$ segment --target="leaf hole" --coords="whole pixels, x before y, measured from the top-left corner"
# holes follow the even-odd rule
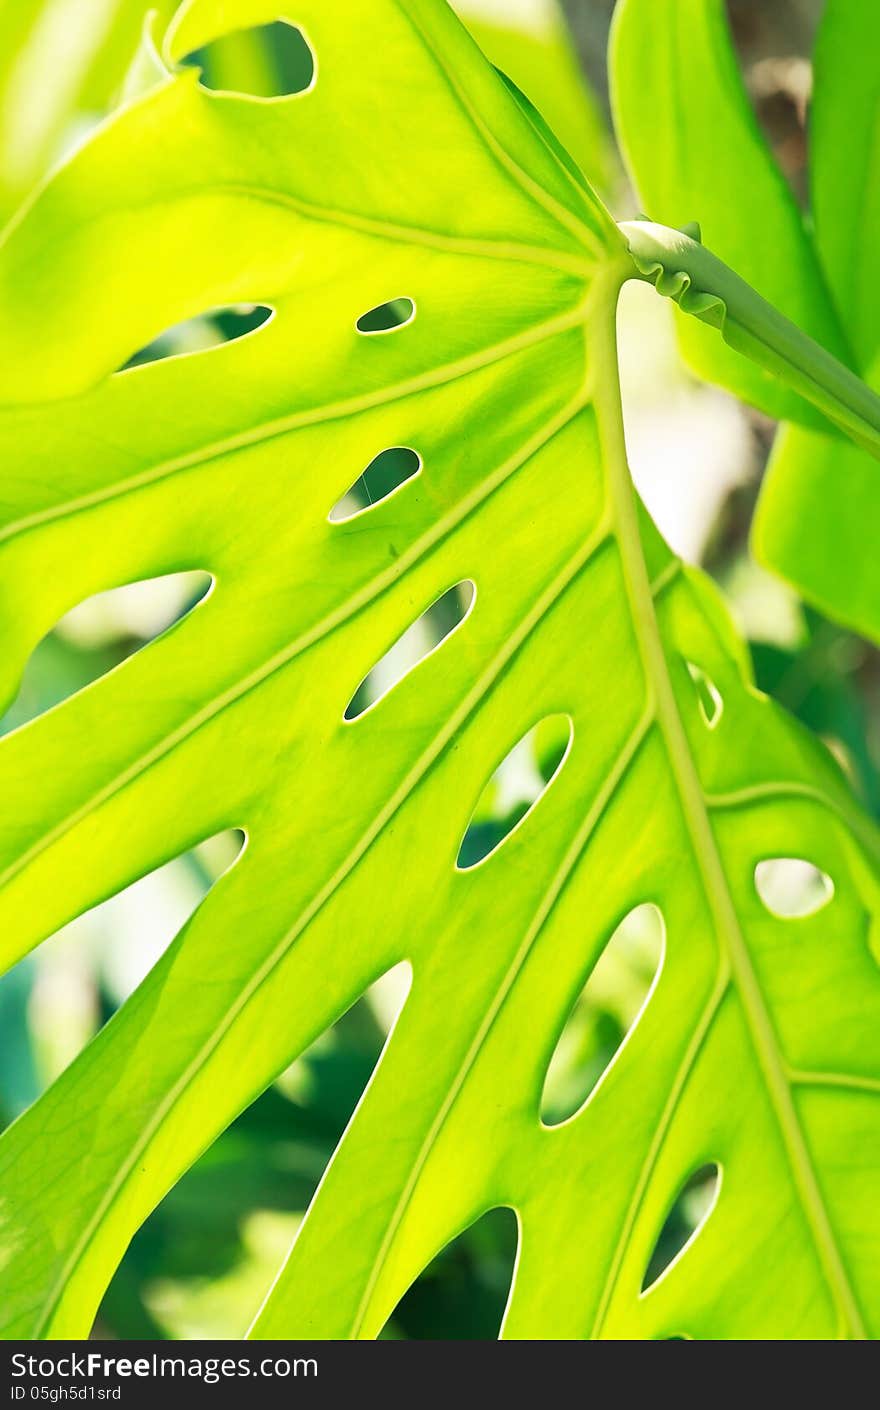
[[[357,331],[366,335],[384,334],[396,331],[412,322],[415,317],[416,309],[414,301],[407,297],[397,297],[371,309],[360,316],[356,324]]]
[[[444,1247],[418,1277],[401,1299],[378,1339],[439,1340],[494,1340],[498,1338],[512,1282],[519,1238],[517,1217],[512,1209],[504,1207],[488,1211]]]
[[[372,668],[360,684],[345,709],[343,720],[350,722],[356,720],[379,703],[384,697],[442,644],[465,620],[472,609],[476,596],[475,584],[470,580],[463,580],[442,594],[403,634]]]
[[[274,310],[265,304],[240,304],[219,307],[170,327],[130,357],[119,371],[125,372],[135,368],[187,354],[206,351],[224,344],[239,341],[263,327],[274,315]]]
[[[643,903],[629,912],[617,926],[594,965],[562,1029],[547,1070],[541,1101],[541,1118],[544,1126],[553,1127],[579,1113],[607,1072],[644,1011],[661,970],[665,943],[665,925],[661,911],[654,903]]]
[[[127,584],[91,596],[67,612],[36,646],[26,665],[16,697],[0,721],[0,735],[25,724],[68,699],[103,676],[158,637],[186,615],[209,593],[213,580],[209,573],[197,570],[169,574]]]
[[[763,904],[771,914],[784,919],[800,919],[815,914],[832,900],[835,887],[830,877],[811,863],[803,859],[791,858],[772,858],[763,860],[757,864],[754,875],[756,890]]]
[[[412,967],[403,960],[377,979],[212,1144],[171,1190],[134,1237],[104,1299],[97,1322],[102,1336],[123,1339],[136,1330],[145,1338],[176,1340],[239,1340],[244,1337],[291,1246],[304,1213],[372,1075],[411,987]]]
[[[686,662],[688,670],[695,687],[701,714],[706,725],[710,729],[715,728],[721,717],[723,710],[723,699],[719,690],[712,680],[702,669],[691,662]]]
[[[35,954],[20,961],[15,970],[30,974],[26,1027],[41,1091],[57,1078],[144,979],[223,874],[237,861],[245,845],[245,832],[234,828],[206,839],[70,920],[41,943]]]
[[[709,1163],[697,1170],[684,1184],[678,1194],[663,1225],[647,1267],[641,1290],[644,1295],[679,1260],[696,1238],[716,1204],[721,1187],[721,1173],[718,1164]],[[676,1337],[668,1339],[688,1339]]]
[[[456,866],[461,871],[469,870],[484,861],[495,852],[536,806],[565,761],[573,739],[573,723],[567,714],[557,714],[545,718],[527,732],[502,760],[482,790],[460,845]]]
[[[182,59],[181,65],[200,68],[200,86],[223,94],[268,99],[296,96],[311,91],[317,79],[317,64],[314,52],[302,30],[284,19],[269,24],[236,30],[214,40]]]
[[[413,449],[397,446],[383,450],[370,463],[361,475],[332,508],[328,517],[331,523],[344,523],[376,507],[391,496],[403,485],[420,473],[422,466],[421,458]]]

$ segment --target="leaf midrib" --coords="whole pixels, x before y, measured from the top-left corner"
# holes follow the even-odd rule
[[[586,334],[593,347],[596,381],[594,397],[600,444],[609,477],[616,529],[634,626],[646,674],[654,692],[658,722],[707,900],[730,969],[768,1092],[799,1200],[839,1314],[853,1339],[868,1339],[861,1313],[844,1266],[793,1100],[786,1064],[743,937],[710,820],[706,798],[695,767],[673,689],[643,553],[634,492],[626,455],[619,384],[617,376],[618,357],[614,314],[619,290],[609,279],[610,311],[603,317],[598,313]]]

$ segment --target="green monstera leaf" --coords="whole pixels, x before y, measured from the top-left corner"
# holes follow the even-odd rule
[[[132,997],[55,1083],[0,1139],[0,1298],[4,1337],[82,1337],[133,1232],[200,1152],[380,975],[406,960],[412,985],[381,1059],[251,1335],[372,1339],[431,1257],[486,1210],[515,1209],[521,1243],[502,1335],[514,1339],[865,1339],[880,1330],[876,1189],[880,1125],[880,990],[874,946],[880,843],[825,748],[752,687],[743,650],[709,582],[673,559],[638,504],[625,460],[615,347],[616,295],[635,270],[625,239],[527,103],[495,72],[441,0],[291,0],[280,18],[299,27],[315,59],[306,89],[275,100],[207,89],[181,60],[229,31],[279,19],[276,0],[189,0],[163,40],[168,76],[107,124],[43,190],[1,245],[3,694],[10,699],[34,645],[75,602],[121,583],[190,569],[212,574],[214,589],[171,630],[85,690],[1,740],[0,941],[7,965],[77,914],[205,838],[239,827],[247,845]],[[663,954],[639,1019],[586,1101],[565,1121],[542,1120],[542,1090],[569,1013],[624,918],[650,904],[663,917]],[[460,849],[487,782],[517,741],[562,720],[568,743],[541,798],[488,856],[466,858]],[[455,587],[471,607],[456,629],[369,709],[350,708],[367,674],[416,619]],[[183,319],[247,301],[275,311],[256,332],[207,351],[122,369],[140,348]],[[715,1203],[686,1251],[646,1288],[659,1233],[682,1187],[707,1166],[715,1170]],[[361,510],[337,506],[378,455],[408,450],[409,479]],[[766,882],[785,865],[811,880],[804,905]]]
[[[698,219],[707,244],[796,323],[880,388],[880,327],[875,252],[880,231],[880,149],[875,138],[880,114],[880,8],[871,0],[828,0],[817,40],[810,133],[811,220],[802,214],[759,128],[739,72],[721,0],[620,0],[616,12],[611,68],[617,133],[642,201],[654,219],[676,226]],[[872,528],[880,511],[880,480],[875,463],[859,450],[818,427],[806,429],[803,404],[768,379],[764,371],[735,357],[690,320],[680,324],[685,354],[698,374],[726,386],[776,417],[794,421],[778,437],[754,525],[753,542],[758,558],[793,582],[810,601],[854,629],[880,641],[880,561],[874,549]]]

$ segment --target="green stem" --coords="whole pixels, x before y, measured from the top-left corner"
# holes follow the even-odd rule
[[[640,277],[655,284],[659,292],[673,299],[683,310],[718,328],[727,343],[793,387],[858,444],[880,459],[880,397],[857,376],[778,311],[724,263],[688,234],[646,221],[632,221],[619,224]]]

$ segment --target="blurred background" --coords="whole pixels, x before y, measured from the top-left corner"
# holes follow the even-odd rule
[[[812,611],[750,560],[746,534],[775,426],[686,374],[678,360],[668,305],[641,284],[625,289],[620,320],[627,439],[635,478],[653,516],[674,549],[713,574],[751,645],[757,681],[829,743],[868,809],[878,811],[880,665],[875,651]],[[371,1072],[407,989],[403,967],[380,981],[222,1136],[172,1192],[136,1236],[105,1298],[94,1332],[99,1339],[241,1337],[258,1308]],[[14,1119],[51,1082],[120,1006],[235,855],[241,838],[228,833],[178,858],[66,928],[0,980],[0,1126]],[[0,0],[0,223],[5,223],[42,177],[138,84],[138,66],[131,67],[148,8],[170,14],[173,0]],[[604,54],[614,0],[458,0],[456,7],[486,51],[540,108],[619,218],[638,212],[610,138]],[[186,574],[118,588],[77,606],[40,644],[27,668],[18,697],[0,722],[0,734],[20,727],[118,665],[188,611],[208,587],[201,574]],[[615,934],[561,1035],[544,1093],[543,1118],[552,1125],[577,1111],[622,1042],[647,995],[659,961],[662,925],[653,907],[643,906]],[[823,0],[729,0],[729,14],[747,86],[759,118],[797,198],[804,199],[811,46]],[[400,1303],[384,1335],[396,1339],[495,1338],[508,1292],[516,1246],[516,1218],[503,1209],[484,1217],[439,1255]],[[459,865],[472,866],[496,846],[546,788],[567,747],[566,726],[551,721],[518,744],[487,785],[462,846]],[[194,57],[208,86],[264,94],[300,91],[311,79],[310,52],[290,25],[276,24],[225,41]],[[458,588],[438,601],[372,671],[348,708],[352,716],[371,704],[466,615],[470,595]],[[173,329],[134,362],[197,350],[257,327],[265,311],[244,306]],[[694,1231],[712,1196],[714,1171],[697,1174],[670,1214],[646,1278],[650,1282]],[[333,511],[334,518],[355,514],[416,469],[400,453],[381,456]],[[780,906],[799,904],[790,878],[775,878]]]

